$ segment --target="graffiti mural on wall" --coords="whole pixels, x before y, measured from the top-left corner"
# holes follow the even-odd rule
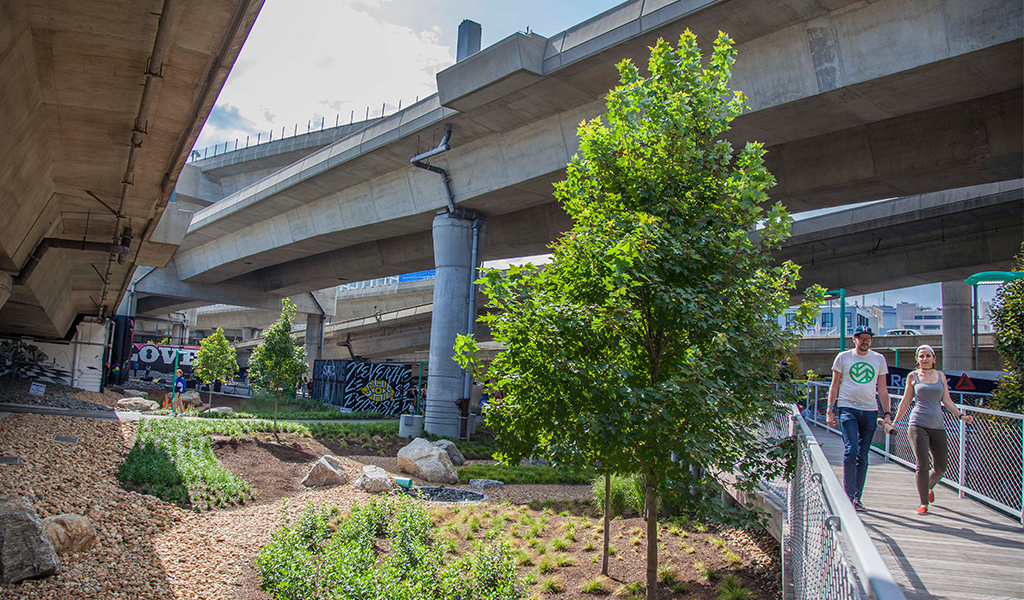
[[[41,382],[71,385],[72,379],[71,351],[70,346],[54,344],[31,344],[21,340],[2,339],[0,343],[0,377],[12,377],[30,379]]]
[[[375,412],[388,415],[400,414],[408,409],[413,401],[408,396],[411,380],[411,368],[407,365],[341,360],[316,360],[313,366],[313,398],[325,403],[337,406],[346,411],[363,412]]]

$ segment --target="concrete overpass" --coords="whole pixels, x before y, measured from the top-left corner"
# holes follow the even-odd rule
[[[149,0],[142,2],[98,2],[91,0],[55,0],[43,3],[13,0],[0,4],[0,104],[3,108],[4,134],[0,143],[0,274],[0,333],[57,338],[73,333],[73,325],[82,315],[109,316],[120,301],[137,266],[166,266],[186,232],[192,214],[169,202],[180,172],[263,3],[259,0]]]
[[[159,292],[143,281],[139,293],[189,299],[188,286],[200,286],[208,295],[249,290],[252,305],[339,284],[437,267],[438,276],[432,318],[431,363],[448,365],[453,334],[464,329],[467,307],[456,299],[468,286],[471,260],[540,254],[569,223],[550,193],[577,147],[576,124],[604,112],[603,94],[617,82],[614,64],[626,57],[644,65],[648,46],[661,36],[673,40],[687,27],[708,44],[721,29],[735,37],[739,57],[732,84],[750,95],[751,110],[736,120],[728,137],[738,144],[756,138],[768,147],[768,165],[779,181],[772,196],[797,211],[1016,179],[1024,177],[1024,96],[1022,92],[1022,7],[1006,1],[790,0],[768,6],[755,0],[628,2],[551,38],[516,34],[438,74],[438,94],[322,148],[314,142],[294,151],[309,153],[290,164],[241,187],[242,179],[218,183],[225,198],[217,200],[213,178],[200,171],[182,195],[216,201],[196,214]],[[430,386],[439,396],[428,400],[427,429],[440,434],[456,426],[451,401],[462,391],[458,370],[434,376]],[[409,158],[433,148],[450,125],[451,147],[433,158],[435,169],[451,175],[449,194],[436,174],[410,166]],[[487,242],[469,251],[476,234]],[[320,329],[308,319],[307,333]]]
[[[483,259],[538,254],[568,224],[549,193],[576,148],[575,126],[603,112],[602,94],[616,82],[613,64],[625,56],[644,60],[647,45],[660,36],[673,39],[687,26],[709,41],[719,28],[730,32],[738,42],[739,58],[733,84],[751,95],[751,111],[738,119],[730,136],[736,140],[758,139],[768,145],[769,166],[780,181],[772,195],[796,211],[1022,177],[1021,9],[1015,2],[977,2],[789,2],[777,11],[750,0],[723,2],[668,2],[655,11],[649,4],[628,3],[549,39],[517,34],[438,74],[439,93],[360,131],[309,154],[197,212],[173,264],[180,281],[213,285],[228,283],[262,293],[282,295],[433,267],[430,228],[434,213],[446,206],[439,177],[408,165],[409,158],[435,144],[445,123],[453,124],[453,149],[444,155],[458,206],[487,214],[488,236]],[[189,180],[200,182],[180,194],[215,200],[208,192],[214,177],[201,172]],[[200,160],[197,169],[217,170]],[[235,181],[220,190],[236,190]]]
[[[1011,269],[1011,261],[1001,259],[1019,249],[1024,233],[1024,181],[1016,180],[877,202],[794,222],[791,236],[774,255],[778,261],[792,260],[802,266],[800,288],[816,283],[832,288],[845,287],[851,296],[926,283],[961,280],[978,271]],[[355,355],[374,360],[389,359],[401,362],[427,361],[434,279],[338,291],[333,322],[326,326],[322,357],[347,359]],[[228,330],[263,329],[278,318],[279,312],[225,307],[200,313],[194,326],[205,334],[219,326]],[[256,346],[258,338],[235,344],[242,353]],[[490,340],[486,331],[478,332],[478,340]],[[477,305],[485,306],[486,298],[480,294]],[[304,339],[304,334],[296,333],[296,340]]]

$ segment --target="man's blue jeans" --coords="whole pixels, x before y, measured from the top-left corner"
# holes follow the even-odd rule
[[[845,446],[843,463],[844,489],[851,500],[859,500],[862,495],[866,479],[871,444],[877,425],[877,410],[868,411],[842,407],[837,407],[838,419]]]

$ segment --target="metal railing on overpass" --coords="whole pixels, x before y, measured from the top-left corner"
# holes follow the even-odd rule
[[[904,600],[904,596],[855,511],[826,457],[805,421],[793,407],[790,428],[798,443],[795,472],[789,485],[786,516],[787,526],[783,541],[783,587],[786,600],[832,599],[853,600]],[[781,430],[780,423],[771,423],[766,426],[771,436],[771,430]]]
[[[951,396],[960,411],[974,416],[974,422],[968,425],[944,410],[947,434],[949,438],[949,465],[942,483],[957,491],[960,497],[970,496],[989,506],[1011,515],[1024,522],[1024,415],[988,409],[981,406],[991,394],[951,391]],[[907,419],[896,424],[897,432],[887,436],[879,427],[873,441],[872,450],[890,460],[914,469],[916,464],[909,441]],[[827,425],[825,416],[827,406],[828,384],[817,382],[797,384],[797,392],[806,393],[808,420],[837,434],[842,432]],[[892,406],[897,406],[904,388],[889,387]]]

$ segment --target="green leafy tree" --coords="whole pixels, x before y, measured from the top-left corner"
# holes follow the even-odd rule
[[[991,306],[990,315],[995,334],[995,347],[1004,359],[1006,375],[1001,380],[994,394],[993,403],[1000,410],[1024,413],[1024,280],[1019,279],[1004,283],[998,290]],[[1015,271],[1019,272],[1024,271],[1024,244],[1016,259]]]
[[[618,65],[621,84],[608,93],[606,116],[579,126],[580,148],[554,192],[575,224],[553,247],[553,261],[542,270],[529,266],[485,273],[484,288],[493,310],[481,318],[507,349],[492,361],[487,374],[506,395],[492,403],[486,418],[499,440],[506,461],[540,452],[554,463],[578,468],[599,461],[604,472],[639,473],[644,479],[647,526],[647,598],[657,596],[657,500],[668,493],[693,516],[739,521],[747,514],[721,503],[719,473],[735,474],[745,490],[784,469],[780,444],[757,436],[760,422],[778,415],[777,367],[795,343],[795,335],[777,326],[798,278],[798,267],[790,263],[775,267],[769,252],[788,236],[791,219],[780,203],[763,210],[775,178],[763,167],[764,148],[751,142],[737,153],[722,136],[746,105],[744,96],[727,88],[735,53],[728,35],[720,34],[704,67],[694,34],[685,32],[676,50],[661,39],[652,50],[646,79],[628,59]],[[797,326],[810,322],[824,291],[815,285],[797,312]]]
[[[305,349],[301,346],[296,346],[295,341],[291,334],[296,307],[287,297],[282,302],[282,314],[277,321],[264,331],[261,343],[254,350],[249,361],[249,374],[252,387],[257,391],[269,391],[274,397],[274,432],[276,437],[280,391],[293,389],[298,378],[306,372]]]
[[[224,335],[223,329],[217,328],[216,332],[200,341],[201,348],[197,354],[194,369],[195,374],[206,384],[210,387],[208,404],[212,409],[212,387],[214,382],[218,381],[224,383],[235,375],[238,370],[236,351],[230,344]]]

